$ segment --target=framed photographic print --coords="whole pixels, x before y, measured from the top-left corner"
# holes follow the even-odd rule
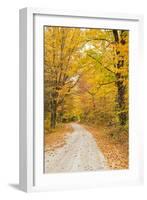
[[[142,40],[143,32],[142,21],[142,16],[103,13],[99,12],[95,13],[76,11],[49,11],[46,9],[39,9],[25,8],[20,10],[20,188],[25,191],[29,192],[34,191],[42,191],[56,189],[63,189],[86,188],[110,185],[127,184],[137,184],[142,182],[143,178],[143,139],[141,122],[143,109],[141,101],[141,90],[139,89],[141,85],[143,63],[142,62]]]

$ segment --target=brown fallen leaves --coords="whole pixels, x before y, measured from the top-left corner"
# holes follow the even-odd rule
[[[59,127],[56,127],[56,129],[49,132],[45,132],[44,139],[45,152],[46,151],[50,151],[55,149],[56,148],[62,147],[65,143],[65,139],[66,135],[72,132],[72,126],[71,128],[70,124],[63,124],[61,125],[61,124],[57,126]]]
[[[129,164],[129,158],[128,137],[127,135],[123,133],[119,133],[119,137],[113,137],[109,134],[110,129],[101,127],[99,129],[97,128],[86,125],[83,126],[93,135],[96,140],[98,146],[101,150],[106,158],[108,162],[109,167],[112,169],[127,169]]]

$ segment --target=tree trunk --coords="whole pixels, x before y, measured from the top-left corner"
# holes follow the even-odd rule
[[[126,107],[125,102],[125,91],[126,93],[125,88],[123,84],[123,81],[120,81],[120,78],[117,78],[116,84],[117,88],[117,102],[118,106],[117,104],[118,110],[118,116],[120,124],[121,125],[125,125],[127,120],[127,113],[125,111],[125,105]],[[121,76],[119,72],[118,74],[117,72],[116,77],[120,77]]]
[[[117,104],[118,116],[120,124],[121,125],[125,125],[127,120],[127,114],[125,110],[126,105],[125,104],[125,94],[126,90],[124,85],[123,82],[124,77],[123,76],[120,72],[119,72],[115,74],[116,79],[117,93],[117,99],[116,97]],[[125,45],[125,41],[121,36],[120,34],[120,37],[117,30],[113,30],[113,33],[115,41],[118,44]],[[118,58],[117,66],[116,64],[117,69],[123,68],[124,66],[124,60],[121,54],[121,57],[120,54],[120,50],[116,50],[116,53],[119,59]],[[121,35],[123,32],[124,31],[121,31]]]
[[[56,126],[57,111],[57,105],[56,96],[56,92],[53,92],[51,95],[50,109],[51,115],[50,124],[50,128],[54,129]]]
[[[60,111],[58,113],[58,119],[59,123],[62,123],[63,122],[64,110],[64,99],[61,103],[60,107]]]

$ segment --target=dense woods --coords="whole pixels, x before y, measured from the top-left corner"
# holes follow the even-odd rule
[[[120,130],[127,132],[128,128],[128,48],[129,32],[126,30],[117,30],[97,29],[79,28],[57,27],[46,27],[44,29],[44,109],[45,131],[53,130],[60,124],[75,121],[85,124],[91,124],[96,126],[117,127],[116,135]]]

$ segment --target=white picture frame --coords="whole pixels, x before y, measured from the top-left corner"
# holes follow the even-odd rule
[[[143,142],[142,117],[143,107],[142,102],[141,85],[143,66],[143,17],[139,15],[117,14],[99,12],[95,13],[91,12],[75,11],[56,11],[45,9],[25,8],[20,10],[20,91],[20,146],[19,150],[20,156],[19,166],[20,172],[20,189],[27,192],[40,191],[44,191],[60,189],[67,189],[86,188],[102,186],[119,185],[139,184],[143,182]],[[80,27],[83,23],[85,27],[92,27],[120,29],[126,29],[130,30],[130,76],[130,92],[130,109],[129,114],[130,122],[129,126],[130,138],[130,168],[127,170],[121,170],[94,172],[71,173],[53,174],[43,174],[43,104],[43,56],[42,27],[45,25],[59,25]]]

